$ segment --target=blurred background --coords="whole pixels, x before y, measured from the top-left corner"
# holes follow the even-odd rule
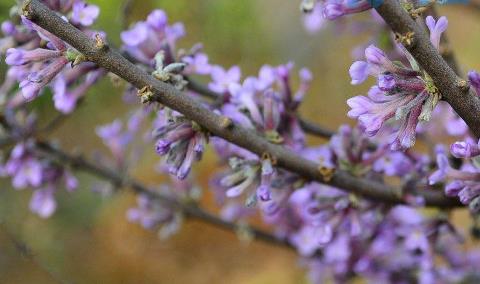
[[[125,219],[125,211],[136,203],[134,196],[126,192],[104,198],[90,189],[97,182],[88,176],[80,174],[81,186],[74,194],[59,193],[59,207],[55,215],[47,220],[41,219],[27,210],[31,191],[15,191],[3,180],[0,192],[0,283],[56,283],[55,277],[69,283],[309,283],[294,252],[259,243],[241,243],[234,234],[189,220],[178,234],[165,241],[159,240],[155,232],[147,231]],[[299,67],[309,67],[314,75],[313,86],[301,109],[303,117],[316,121],[334,130],[342,123],[354,123],[346,117],[346,99],[367,90],[368,84],[355,88],[349,84],[348,68],[352,62],[351,52],[354,47],[368,39],[368,35],[351,33],[348,29],[341,31],[330,26],[312,35],[305,31],[298,7],[300,0],[143,0],[133,1],[126,20],[130,23],[144,19],[153,8],[163,9],[168,13],[170,22],[183,21],[187,30],[187,36],[179,42],[179,47],[190,48],[194,43],[202,42],[211,62],[225,66],[240,65],[243,75],[256,74],[262,64],[278,65],[292,60]],[[52,134],[67,150],[88,153],[95,149],[106,152],[94,130],[96,125],[108,123],[129,110],[120,99],[123,90],[113,89],[110,80],[105,80],[89,92],[85,102],[66,122]],[[463,70],[480,69],[480,11],[462,6],[440,7],[440,14],[449,16],[448,35]],[[95,27],[106,31],[111,41],[120,46],[119,33],[122,29],[122,0],[89,0],[101,7],[101,14]],[[159,159],[152,149],[133,174],[141,180],[152,185],[161,183],[164,179],[151,169]],[[215,165],[215,157],[208,156],[197,166],[194,174],[201,179],[203,189],[207,188],[207,179]],[[44,96],[36,102],[43,122],[55,115],[50,96]],[[5,19],[14,0],[0,0],[0,20]],[[23,240],[31,249],[31,257],[26,256],[29,252],[20,250],[13,240]],[[466,230],[469,222],[465,212],[459,212],[456,218]],[[211,210],[215,210],[207,193],[203,203]],[[310,143],[322,143],[319,139],[309,138]],[[2,76],[5,69],[3,57],[0,69]]]

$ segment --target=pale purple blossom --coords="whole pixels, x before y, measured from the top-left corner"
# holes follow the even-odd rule
[[[219,66],[213,66],[211,72],[212,81],[209,85],[209,88],[213,91],[220,93],[227,92],[231,84],[240,82],[241,76],[241,69],[237,66],[232,66],[230,69],[226,70]]]
[[[47,218],[51,216],[55,212],[57,205],[57,203],[54,197],[54,188],[50,187],[39,189],[35,190],[30,201],[30,205],[29,206],[31,211],[36,214],[43,218]]]
[[[430,40],[435,48],[440,51],[440,39],[443,32],[445,32],[448,26],[448,21],[446,17],[444,16],[440,17],[437,22],[432,16],[427,16],[425,20],[427,26],[430,31]]]
[[[84,26],[89,26],[93,24],[99,15],[100,11],[99,7],[95,5],[88,4],[82,1],[76,1],[73,5],[72,15],[71,19],[73,23],[80,24]]]

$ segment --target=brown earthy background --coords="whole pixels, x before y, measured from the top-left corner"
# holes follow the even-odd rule
[[[105,198],[91,191],[91,185],[96,182],[86,175],[81,175],[81,188],[73,194],[59,194],[59,210],[51,219],[43,220],[28,212],[29,191],[15,191],[4,181],[0,190],[0,283],[56,283],[52,277],[38,266],[43,266],[67,283],[308,283],[295,253],[260,243],[242,244],[233,234],[195,222],[188,222],[179,233],[167,241],[160,241],[155,234],[125,220],[125,210],[134,204],[134,197],[128,192]],[[365,35],[353,35],[349,32],[339,33],[330,27],[314,35],[307,34],[303,28],[298,7],[300,0],[135,0],[128,18],[129,22],[144,19],[151,9],[160,8],[167,12],[171,22],[181,21],[185,23],[188,35],[178,45],[187,48],[197,42],[203,42],[212,62],[226,66],[240,65],[244,75],[255,74],[262,64],[276,65],[292,60],[298,67],[307,66],[314,72],[315,80],[301,110],[303,115],[333,129],[344,123],[352,123],[346,116],[346,99],[366,90],[367,86],[353,87],[349,85],[348,68],[352,61],[350,54],[352,47],[366,39]],[[116,116],[122,116],[128,109],[120,100],[122,90],[112,88],[110,82],[106,80],[89,93],[86,103],[53,134],[68,149],[88,153],[95,149],[105,150],[94,132],[94,125],[111,122]],[[459,5],[440,9],[441,13],[449,16],[450,25],[448,31],[454,49],[464,70],[475,69],[480,70],[480,12]],[[119,45],[121,0],[90,0],[103,8],[96,27],[107,31],[110,40]],[[158,159],[152,150],[135,171],[137,177],[149,184],[157,184],[163,181],[151,168]],[[215,164],[215,158],[208,154],[206,159],[196,166],[196,176],[202,177],[202,188],[207,188],[207,178]],[[55,113],[49,95],[35,102],[44,120]],[[12,238],[26,242],[32,250],[33,257],[27,257],[15,248]],[[0,0],[0,19],[5,18],[14,0]],[[464,211],[455,218],[467,230],[469,221]],[[210,209],[215,210],[207,195],[204,202]],[[311,144],[323,141],[311,138]]]

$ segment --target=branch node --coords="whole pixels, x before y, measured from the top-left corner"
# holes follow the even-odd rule
[[[330,182],[334,176],[335,170],[334,168],[328,168],[324,166],[320,166],[318,169],[319,172],[322,178],[325,182]]]
[[[415,33],[413,31],[409,31],[404,34],[399,33],[395,33],[395,40],[400,43],[406,47],[410,47],[413,45],[414,41],[414,37]]]
[[[234,125],[233,121],[229,118],[225,116],[222,116],[220,120],[220,127],[223,129],[231,129]]]
[[[261,159],[264,160],[270,160],[270,161],[272,165],[272,166],[276,166],[278,163],[278,159],[269,153],[268,152],[265,152],[261,155]]]
[[[463,92],[468,92],[470,88],[470,86],[469,82],[463,79],[458,78],[455,83],[456,86]]]
[[[137,96],[140,97],[141,103],[144,104],[152,102],[154,98],[154,95],[152,91],[152,86],[146,86],[137,91]]]
[[[30,5],[32,0],[25,0],[23,4],[21,10],[22,15],[31,20],[33,18],[33,14],[31,12]]]
[[[95,36],[95,48],[98,50],[104,50],[108,47],[105,42],[101,35],[97,33]]]

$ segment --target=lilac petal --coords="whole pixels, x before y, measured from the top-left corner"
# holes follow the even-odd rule
[[[363,82],[367,79],[369,74],[368,69],[368,63],[364,61],[355,61],[351,66],[349,70],[349,73],[352,79],[351,84],[355,85],[359,84]]]
[[[39,36],[52,43],[56,49],[61,51],[65,51],[67,48],[66,44],[59,38],[51,33],[42,28],[29,20],[26,17],[22,16],[22,21],[24,25],[38,32]]]
[[[43,218],[47,218],[51,216],[54,212],[57,205],[53,193],[53,189],[43,189],[35,190],[32,196],[30,203],[30,210],[38,215]]]

